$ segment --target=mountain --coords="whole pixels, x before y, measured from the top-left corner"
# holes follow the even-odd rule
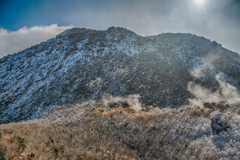
[[[236,92],[240,87],[240,58],[239,54],[229,51],[216,42],[192,34],[172,33],[166,33],[154,36],[149,36],[143,37],[123,28],[110,27],[105,31],[100,31],[82,28],[75,28],[67,30],[52,39],[12,55],[0,59],[0,123],[14,122],[34,118],[42,111],[54,105],[60,105],[80,103],[87,100],[93,99],[97,100],[111,95],[124,97],[134,94],[139,94],[141,97],[141,101],[144,106],[154,105],[161,108],[169,106],[173,108],[177,108],[188,103],[188,99],[191,99],[195,97],[191,89],[196,89],[191,85],[197,85],[205,88],[212,92],[220,92],[221,85],[216,77],[220,74],[220,78],[228,86],[234,88]]]

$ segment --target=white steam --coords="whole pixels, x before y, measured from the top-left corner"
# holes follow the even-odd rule
[[[222,75],[221,74],[217,74],[216,77],[217,82],[219,83],[221,91],[220,89],[220,92],[221,98],[225,101],[229,103],[234,103],[240,101],[240,95],[236,87],[235,87],[230,84],[225,82]]]
[[[113,103],[118,103],[116,104],[127,102],[130,107],[137,112],[138,112],[143,109],[142,106],[141,102],[140,101],[140,95],[138,94],[132,94],[134,95],[129,95],[129,96],[125,98],[121,97],[116,97],[110,96],[107,98],[103,98],[102,101],[105,106],[108,106]]]
[[[188,91],[196,98],[190,99],[189,98],[189,102],[193,105],[197,105],[202,107],[204,102],[218,102],[223,101],[227,103],[232,104],[238,102],[240,102],[240,94],[237,88],[226,82],[225,82],[223,73],[219,73],[215,75],[215,78],[219,85],[219,88],[215,91],[214,92],[200,85],[193,82],[189,82],[188,85]],[[213,74],[217,72],[212,64],[218,58],[217,56],[212,54],[204,58],[206,61],[202,64],[195,68],[191,71],[191,75],[195,78],[202,78],[206,76],[208,74]]]
[[[89,86],[91,89],[99,85],[103,82],[101,78],[97,77],[96,79],[91,81],[89,85]]]
[[[211,54],[209,55],[205,56],[207,57],[202,58],[201,62],[202,64],[196,67],[190,72],[192,77],[196,78],[200,78],[205,77],[207,73],[212,72],[216,71],[215,70],[215,67],[211,64],[215,61],[220,57],[216,54]]]
[[[217,74],[215,77],[220,86],[219,89],[214,92],[212,92],[208,89],[198,84],[196,84],[193,82],[189,82],[188,85],[188,90],[195,98],[189,100],[191,104],[201,106],[205,102],[218,102],[223,101],[227,103],[232,104],[237,102],[240,101],[240,95],[236,87],[235,87],[224,81],[222,74]]]

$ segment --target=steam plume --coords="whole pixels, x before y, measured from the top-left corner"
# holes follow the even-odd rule
[[[188,91],[196,98],[190,99],[189,98],[189,102],[193,105],[203,106],[203,103],[208,102],[218,102],[223,101],[227,103],[232,104],[240,101],[240,96],[239,92],[237,88],[226,82],[225,82],[223,73],[218,73],[214,76],[219,85],[219,88],[215,91],[214,92],[202,86],[201,85],[191,81],[188,84]],[[214,61],[218,59],[218,56],[211,54],[204,58],[203,61],[205,60],[205,63],[202,64],[195,68],[191,71],[191,76],[198,79],[203,78],[208,74],[214,74],[217,72],[213,64]]]

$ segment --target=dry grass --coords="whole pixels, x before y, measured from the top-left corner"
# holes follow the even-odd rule
[[[94,159],[150,159],[148,160],[160,159],[239,159],[239,127],[238,123],[240,118],[239,115],[228,112],[221,113],[231,126],[227,131],[223,131],[218,134],[212,132],[210,116],[213,116],[213,110],[186,107],[178,110],[169,108],[146,111],[142,111],[138,113],[129,106],[127,107],[120,103],[111,108],[105,105],[101,102],[90,102],[86,104],[78,105],[61,106],[52,108],[42,116],[42,119],[17,123],[5,124],[0,126],[1,137],[0,142],[0,154],[11,159],[24,153],[28,153],[28,159],[61,159],[65,160]],[[33,153],[35,157],[30,157],[31,153]]]

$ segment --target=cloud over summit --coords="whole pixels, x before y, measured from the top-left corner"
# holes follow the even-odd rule
[[[49,39],[54,37],[58,34],[65,30],[73,27],[72,25],[68,26],[59,26],[56,24],[52,24],[48,26],[35,26],[30,28],[24,27],[16,31],[8,31],[2,28],[0,28],[0,58],[9,54],[15,53],[25,49],[41,42]]]

